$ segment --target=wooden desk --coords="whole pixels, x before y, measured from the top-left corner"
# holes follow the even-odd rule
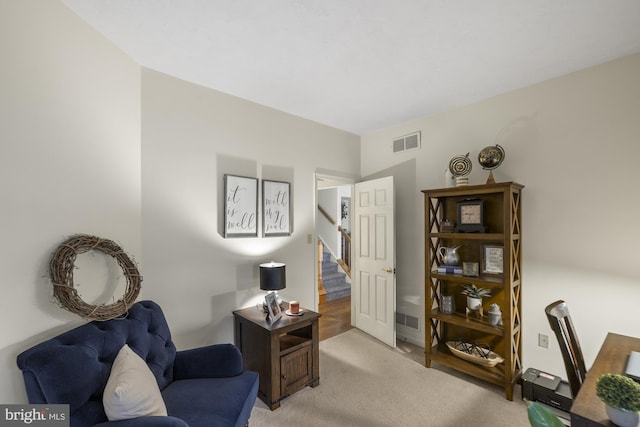
[[[592,366],[588,371],[584,382],[570,409],[571,423],[572,427],[593,426],[615,426],[607,417],[604,403],[596,396],[595,389],[596,381],[601,375],[606,373],[623,374],[626,366],[628,356],[631,351],[640,351],[640,339],[611,333],[608,334]]]
[[[319,314],[305,308],[303,316],[287,316],[284,312],[282,318],[273,324],[265,321],[265,313],[255,307],[251,307],[234,311],[234,323],[235,343],[242,353],[244,368],[259,372],[259,385],[258,396],[272,410],[277,409],[282,399],[308,385],[312,387],[319,385],[319,343],[318,324]],[[286,309],[288,304],[284,303]]]

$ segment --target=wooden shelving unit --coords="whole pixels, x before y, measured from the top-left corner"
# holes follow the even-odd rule
[[[521,323],[521,193],[523,186],[513,182],[428,190],[423,190],[425,207],[425,272],[426,366],[430,367],[434,362],[500,386],[504,388],[507,399],[513,400],[513,388],[522,373]],[[438,248],[460,246],[459,251],[461,261],[482,262],[482,248],[484,244],[501,245],[503,249],[503,274],[482,274],[477,277],[437,273],[440,262]],[[442,220],[457,221],[457,203],[470,199],[481,199],[484,203],[484,221],[487,231],[483,233],[440,232]],[[492,367],[482,366],[459,358],[451,353],[445,343],[463,337],[477,343],[488,344],[494,352],[504,358],[504,362]],[[491,290],[491,297],[483,300],[485,317],[481,318],[467,316],[465,312],[466,297],[460,293],[464,284],[471,284]],[[502,310],[503,324],[498,326],[491,325],[486,318],[487,308],[494,303],[498,304]],[[455,300],[456,311],[452,314],[443,314],[440,309],[441,295],[452,295]]]

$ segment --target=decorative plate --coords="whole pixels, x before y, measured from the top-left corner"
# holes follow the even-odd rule
[[[297,314],[291,313],[292,312],[288,309],[284,312],[289,316],[302,316],[304,313],[303,309],[299,309],[299,312]]]
[[[462,359],[487,367],[494,367],[498,364],[503,362],[504,360],[501,356],[487,349],[481,348],[474,344],[458,341],[447,341],[446,345],[454,355]]]

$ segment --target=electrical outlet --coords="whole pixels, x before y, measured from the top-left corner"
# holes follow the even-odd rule
[[[548,348],[549,345],[548,336],[540,333],[538,335],[538,344],[539,346],[544,348]]]

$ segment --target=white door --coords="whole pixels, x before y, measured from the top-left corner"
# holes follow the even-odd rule
[[[355,184],[353,210],[354,225],[353,230],[354,235],[353,254],[354,272],[352,285],[355,314],[355,326],[392,347],[396,347],[395,312],[396,301],[395,282],[395,234],[393,176]]]

